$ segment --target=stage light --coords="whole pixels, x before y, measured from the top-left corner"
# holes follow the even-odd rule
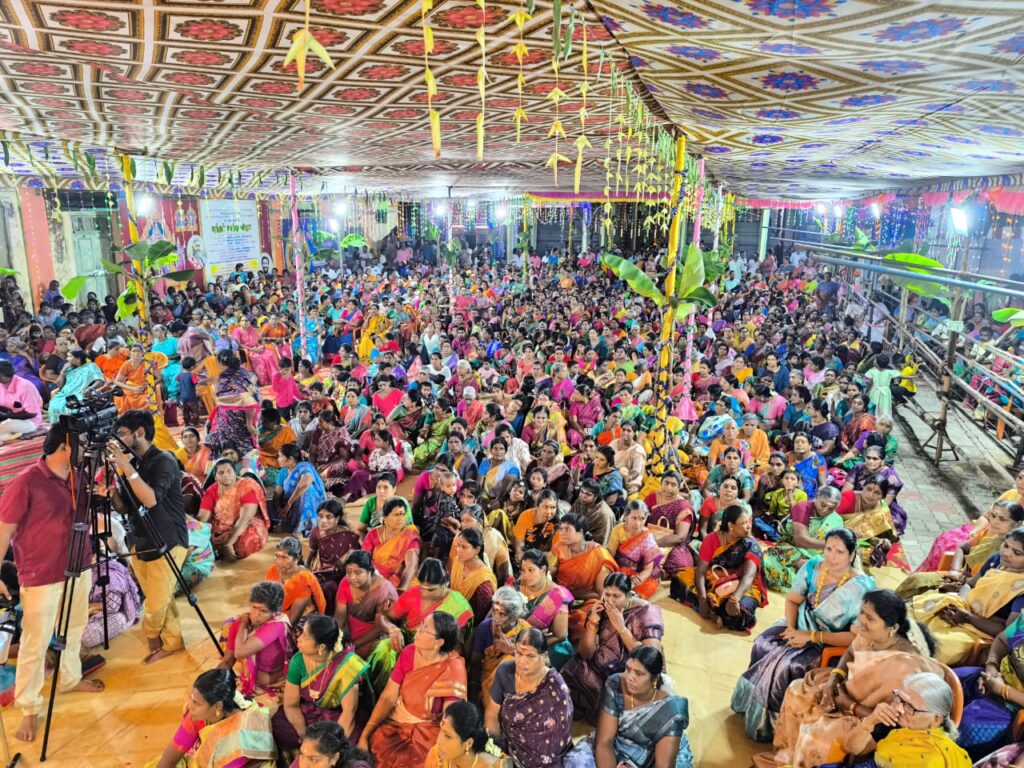
[[[337,220],[332,218],[328,222],[328,226],[331,232],[335,233],[339,233],[339,224]]]
[[[871,208],[872,216],[876,219],[881,219],[881,211],[879,205],[876,203],[872,203]]]
[[[508,210],[506,206],[500,206],[495,209],[495,214],[496,218],[499,223],[504,223],[508,218]]]
[[[448,206],[443,203],[436,203],[433,208],[434,215],[438,217],[443,217],[447,216],[448,212]]]
[[[963,208],[955,207],[950,210],[951,219],[954,232],[959,235],[967,236],[969,228],[969,222],[967,213]]]
[[[816,205],[816,212],[820,214],[825,214],[827,210],[826,206],[824,204],[820,203]]]
[[[466,208],[470,211],[475,210],[477,203],[475,200],[468,200],[466,204]]]
[[[836,217],[841,217],[843,214],[843,206],[837,205],[833,207],[833,212]]]
[[[141,216],[146,216],[152,211],[155,201],[151,196],[145,195],[140,197],[136,205],[136,215]]]
[[[346,212],[347,207],[345,201],[338,201],[333,208],[335,215],[339,216],[343,216]]]

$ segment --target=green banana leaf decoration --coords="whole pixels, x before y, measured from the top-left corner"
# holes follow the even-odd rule
[[[1009,323],[1011,327],[1024,327],[1024,310],[1010,307],[992,311],[992,317],[996,322],[1003,323]]]
[[[363,236],[356,233],[350,233],[343,239],[339,245],[340,248],[356,247],[360,247],[368,245],[367,242]]]
[[[949,291],[946,286],[929,280],[894,276],[893,281],[905,289],[922,297],[936,299],[948,306],[950,305]],[[891,253],[883,257],[883,261],[890,262],[904,270],[926,276],[931,274],[930,270],[921,267],[944,268],[943,264],[926,256],[914,253]]]
[[[605,253],[600,256],[601,265],[607,268],[620,279],[624,281],[636,293],[652,300],[659,307],[664,306],[667,302],[666,298],[647,274],[633,263],[627,260],[609,253]]]

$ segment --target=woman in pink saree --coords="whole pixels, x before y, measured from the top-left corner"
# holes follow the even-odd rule
[[[238,326],[232,331],[231,336],[239,345],[243,359],[249,366],[255,375],[260,386],[265,386],[269,385],[278,366],[278,357],[273,347],[264,343],[260,333],[256,328],[252,326],[248,317],[244,316],[239,321]]]
[[[247,612],[224,623],[221,640],[225,648],[225,654],[217,665],[221,668],[234,669],[238,679],[239,692],[268,708],[271,714],[275,712],[281,700],[285,682],[287,664],[294,651],[291,636],[291,625],[286,614],[282,612],[284,589],[280,582],[264,581],[256,584],[249,593],[249,608]]]

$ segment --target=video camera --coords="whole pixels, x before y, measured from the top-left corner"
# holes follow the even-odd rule
[[[67,414],[60,415],[60,424],[70,434],[84,437],[88,444],[104,444],[114,436],[114,427],[119,415],[118,409],[114,403],[114,398],[124,393],[120,388],[114,388],[108,392],[90,395],[81,400],[75,396],[68,397],[66,402]]]

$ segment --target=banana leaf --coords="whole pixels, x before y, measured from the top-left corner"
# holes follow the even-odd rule
[[[717,305],[717,297],[704,287],[697,287],[686,293],[684,297],[685,302],[696,305],[703,309],[708,309]]]
[[[1024,318],[1024,310],[1010,307],[998,309],[993,311],[991,316],[995,321],[1000,323],[1011,322],[1018,317]]]
[[[368,244],[363,236],[356,233],[350,233],[343,239],[339,245],[340,248],[357,247],[361,247]]]
[[[630,261],[606,252],[601,257],[601,263],[627,284],[636,293],[652,300],[660,307],[666,303],[665,297],[646,273]]]
[[[69,280],[61,287],[60,292],[65,299],[72,301],[76,298],[83,288],[88,277],[87,275],[77,275]]]
[[[177,282],[183,282],[192,278],[195,272],[196,271],[192,269],[169,272],[160,276],[161,278]]]
[[[696,243],[690,243],[685,261],[682,278],[677,290],[680,296],[687,296],[692,289],[702,287],[705,281],[704,262],[703,254]]]

